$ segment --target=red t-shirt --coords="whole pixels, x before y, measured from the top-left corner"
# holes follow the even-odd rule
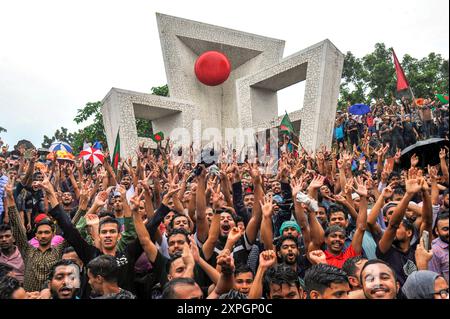
[[[331,253],[327,250],[324,251],[326,258],[327,264],[338,268],[342,268],[343,265],[347,259],[360,255],[355,252],[351,244],[347,249],[340,254],[336,256]]]
[[[368,118],[367,116],[367,123],[369,127],[375,126],[374,125],[374,118],[369,116]]]

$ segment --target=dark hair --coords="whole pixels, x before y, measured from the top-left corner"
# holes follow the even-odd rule
[[[34,182],[39,176],[43,175],[42,172],[38,171],[34,173],[33,172],[32,179]]]
[[[63,259],[53,265],[50,271],[48,277],[48,279],[50,282],[53,278],[55,274],[57,268],[61,266],[75,266],[80,272],[79,266],[71,260]]]
[[[408,232],[408,230],[413,232],[412,236],[414,235],[415,227],[414,223],[410,220],[407,218],[405,216],[402,220],[402,224],[405,228]]]
[[[244,221],[243,217],[242,217],[238,215],[236,215],[234,219],[234,220],[236,224],[240,222],[244,222]]]
[[[167,237],[168,241],[170,237],[175,235],[180,234],[184,235],[185,237],[186,242],[189,243],[189,234],[186,230],[182,228],[177,228],[179,229],[170,229],[172,230],[168,233]]]
[[[39,227],[45,225],[50,226],[53,233],[54,231],[55,233],[55,227],[54,223],[47,218],[43,218],[39,223],[35,224],[34,231],[35,235],[37,232]]]
[[[393,194],[394,195],[399,195],[404,196],[405,192],[405,190],[401,187],[396,187],[395,189],[394,187]]]
[[[362,277],[363,272],[367,266],[374,264],[383,264],[387,266],[390,269],[394,276],[395,281],[397,282],[397,275],[395,271],[391,266],[390,264],[382,260],[378,259],[372,259],[367,261],[361,270],[360,277],[360,282],[362,286],[363,280],[363,275]]]
[[[171,220],[169,224],[170,229],[173,229],[174,224],[174,220],[177,218],[182,217],[186,218],[188,220],[188,224],[190,227],[190,221],[188,217],[186,215],[178,213],[179,212],[175,212],[175,213]]]
[[[368,258],[366,258],[361,255],[353,257],[352,257],[346,260],[343,265],[342,270],[349,276],[355,276],[356,274],[357,269],[356,264],[360,261]]]
[[[277,265],[268,269],[265,275],[264,280],[264,284],[266,291],[270,291],[270,285],[273,284],[281,286],[286,283],[289,286],[295,286],[300,289],[300,283],[298,275],[290,266],[283,264],[277,264]]]
[[[105,217],[115,218],[114,214],[110,212],[102,212],[98,215],[99,219],[101,219]]]
[[[248,299],[248,296],[234,289],[233,289],[226,293],[219,296],[219,299]]]
[[[325,232],[325,237],[327,237],[331,234],[337,232],[341,232],[345,235],[346,234],[346,230],[340,226],[338,225],[333,225],[329,227],[328,227]]]
[[[169,274],[170,270],[171,267],[174,262],[175,261],[180,258],[182,258],[182,252],[178,251],[174,253],[167,262],[166,265],[166,273]]]
[[[247,265],[245,264],[240,264],[237,266],[236,267],[234,272],[234,276],[236,276],[243,273],[247,273],[250,272],[254,276],[253,270]]]
[[[95,276],[99,276],[103,277],[105,281],[117,283],[118,279],[119,272],[119,268],[115,257],[107,255],[101,255],[92,260],[88,263],[87,267],[91,273]]]
[[[342,212],[344,215],[345,220],[348,220],[348,213],[347,209],[343,206],[338,204],[331,204],[329,210],[329,216],[330,216],[334,213],[338,212]]]
[[[308,294],[313,290],[317,291],[321,294],[334,283],[349,283],[347,275],[343,270],[333,266],[326,264],[317,264],[306,270],[305,277],[305,284]]]
[[[20,282],[15,278],[13,277],[8,276],[4,276],[4,277],[0,279],[0,300],[11,299],[14,292],[21,288]]]
[[[449,211],[447,210],[445,210],[441,212],[437,215],[436,224],[437,226],[437,222],[441,220],[445,220],[449,219]]]
[[[282,245],[284,241],[289,240],[293,241],[298,247],[298,239],[295,237],[291,235],[284,235],[286,236],[282,236],[277,240],[276,245],[276,250],[277,252],[280,251]]]
[[[163,287],[162,299],[178,299],[176,294],[175,292],[175,288],[179,285],[185,285],[194,286],[198,284],[191,278],[186,278],[182,277],[180,278],[176,278],[172,280],[165,284],[164,289]]]
[[[120,231],[120,224],[118,220],[116,218],[106,217],[106,218],[100,221],[99,226],[99,230],[101,230],[102,226],[106,224],[116,224],[118,232]]]
[[[9,272],[13,271],[13,268],[9,265],[4,263],[0,263],[0,279],[7,275]]]
[[[63,253],[63,255],[69,253],[76,252],[74,248],[71,246],[67,246],[69,247],[64,248]]]
[[[8,231],[12,231],[12,229],[10,225],[8,224],[1,224],[0,227],[0,233],[2,233]]]

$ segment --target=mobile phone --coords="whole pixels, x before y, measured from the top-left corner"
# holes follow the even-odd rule
[[[425,230],[423,230],[422,235],[422,240],[424,247],[428,252],[429,250],[429,232]]]

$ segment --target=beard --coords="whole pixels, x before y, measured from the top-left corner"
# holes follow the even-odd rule
[[[295,258],[291,261],[289,260],[288,255],[285,255],[281,258],[283,259],[283,263],[290,266],[295,265],[297,262],[297,257],[299,256],[295,256]]]
[[[448,244],[449,242],[449,236],[448,235],[446,236],[439,236],[440,239],[444,242]]]

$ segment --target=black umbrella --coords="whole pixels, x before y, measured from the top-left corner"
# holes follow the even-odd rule
[[[436,165],[440,163],[439,155],[440,149],[450,145],[449,141],[443,138],[432,138],[420,141],[402,150],[401,155],[401,166],[404,168],[410,168],[410,159],[415,153],[419,159],[419,163],[418,166],[424,168],[428,165]]]

